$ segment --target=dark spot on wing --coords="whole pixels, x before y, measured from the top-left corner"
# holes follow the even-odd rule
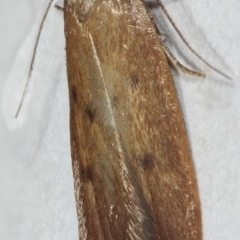
[[[133,89],[136,90],[138,87],[139,83],[139,79],[137,75],[136,74],[132,74],[130,78],[130,83]]]
[[[95,116],[95,112],[93,108],[89,105],[87,105],[85,109],[85,111],[91,123],[92,121],[93,123]]]
[[[152,154],[148,153],[147,154],[146,153],[140,161],[141,167],[145,170],[151,169],[154,168],[154,156],[153,158]]]
[[[80,174],[81,176],[81,180],[85,182],[90,181],[92,181],[92,171],[91,167],[88,166],[82,169]]]
[[[116,95],[115,94],[112,98],[111,102],[114,107],[117,108],[119,105],[119,97]]]
[[[72,86],[71,90],[71,94],[75,102],[77,103],[78,98],[77,95],[77,90],[75,86]]]

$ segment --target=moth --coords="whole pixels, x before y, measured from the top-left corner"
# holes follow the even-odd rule
[[[197,183],[184,121],[163,45],[150,15],[143,1],[139,0],[64,0],[64,16],[66,41],[67,71],[70,101],[70,121],[71,149],[75,194],[78,215],[79,239],[146,239],[197,240],[202,239],[201,212]]]
[[[73,170],[75,195],[78,219],[79,240],[120,240],[126,239],[153,240],[157,239],[168,240],[202,240],[201,208],[196,177],[183,117],[167,59],[167,56],[177,66],[184,71],[197,76],[203,75],[187,69],[177,62],[162,42],[148,9],[143,0],[65,0],[63,9],[65,26],[67,69],[70,103],[70,127],[72,166]],[[35,46],[27,84],[28,87],[37,47]],[[26,93],[26,88],[16,115],[18,115]],[[50,0],[49,6],[44,16],[41,28],[53,0]],[[223,75],[228,77],[213,67],[211,67]],[[38,43],[41,29],[36,42]],[[162,1],[156,0],[160,5]]]

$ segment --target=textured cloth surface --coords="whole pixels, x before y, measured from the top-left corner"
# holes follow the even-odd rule
[[[63,23],[63,14],[52,7],[42,33],[31,82],[23,108],[18,119],[13,119],[27,78],[27,74],[38,27],[47,4],[47,0],[41,1],[33,0],[13,1],[3,0],[0,4],[0,46],[1,50],[0,93],[0,218],[0,239],[9,240],[78,240],[77,221],[74,201],[69,138],[69,118],[68,95],[65,61]],[[198,79],[184,74],[173,68],[173,74],[183,111],[197,174],[202,205],[204,240],[240,240],[240,110],[239,106],[240,100],[240,4],[238,0],[220,1],[198,0],[164,1],[165,5],[174,21],[190,44],[208,61],[221,70],[232,76],[233,81],[226,80],[201,63],[185,46],[160,11],[156,11],[156,17],[161,32],[167,35],[165,42],[177,58],[183,63],[191,68],[200,70],[208,75],[206,79]]]

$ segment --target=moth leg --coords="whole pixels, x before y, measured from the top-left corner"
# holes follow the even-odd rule
[[[232,80],[232,78],[212,65],[209,63],[194,50],[190,45],[183,35],[177,27],[175,23],[170,16],[168,12],[163,4],[161,0],[156,0],[159,5],[170,22],[174,29],[175,29],[179,36],[182,40],[195,56],[196,56],[203,62],[212,69],[216,72],[230,80]],[[168,54],[165,49],[166,54],[168,55]],[[179,65],[178,67],[181,69]],[[192,74],[196,76],[198,75]],[[167,57],[171,58],[170,56]],[[171,52],[170,54],[172,55]],[[194,72],[193,70],[192,72]]]
[[[175,67],[180,69],[183,73],[188,74],[192,76],[200,77],[205,78],[205,74],[192,70],[186,67],[179,62],[171,52],[164,44],[165,43],[161,42],[162,44],[163,50],[164,48],[165,53],[170,61],[172,62]]]
[[[53,6],[58,10],[62,12],[64,11],[64,8],[56,4]]]
[[[164,43],[165,43],[166,39],[168,38],[167,34],[163,33],[160,32],[155,22],[153,20],[153,24],[155,25],[160,41],[165,53],[170,61],[172,62],[175,67],[180,69],[183,73],[188,74],[192,76],[200,77],[205,78],[205,74],[189,69],[180,63],[171,52]],[[164,11],[165,15],[166,13],[167,17],[169,17],[171,21],[170,21],[175,28],[175,24],[170,17],[166,11],[165,7],[163,6],[160,0],[157,0],[157,1],[160,6]],[[180,36],[179,30],[177,28],[177,32]],[[151,15],[150,16],[152,19]]]

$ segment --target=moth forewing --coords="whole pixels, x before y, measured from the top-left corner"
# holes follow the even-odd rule
[[[200,203],[194,168],[181,110],[167,60],[156,30],[143,2],[139,0],[79,1],[64,0],[64,10],[67,62],[67,69],[70,99],[70,124],[72,157],[79,225],[79,239],[182,239],[186,240],[202,239]]]

